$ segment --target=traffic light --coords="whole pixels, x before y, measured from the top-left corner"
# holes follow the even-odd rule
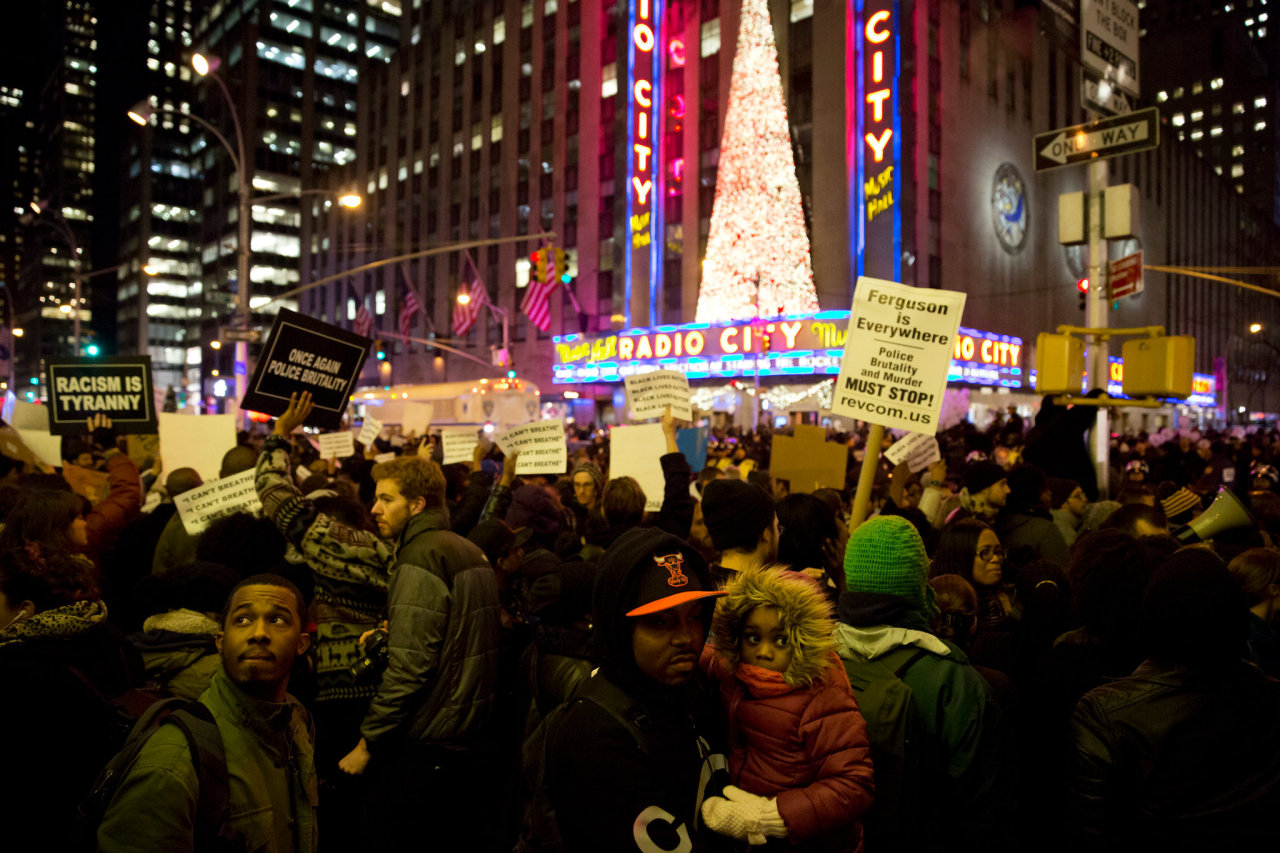
[[[386,352],[384,343],[380,338],[374,342],[374,346],[373,348],[376,360],[386,360]]]
[[[547,257],[544,250],[540,249],[531,253],[530,258],[530,277],[531,281],[542,282],[546,282],[547,272]]]
[[[565,250],[560,248],[554,248],[543,251],[553,252],[554,272],[560,283],[567,284],[573,279],[568,271],[567,256]]]
[[[1087,307],[1087,298],[1090,284],[1089,279],[1086,277],[1077,280],[1077,288],[1079,296],[1079,310],[1084,311]]]
[[[760,339],[760,348],[762,353],[767,354],[769,353],[771,345],[771,337],[768,332],[764,332],[759,335]]]

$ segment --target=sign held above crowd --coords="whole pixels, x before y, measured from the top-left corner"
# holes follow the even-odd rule
[[[338,429],[372,343],[369,339],[287,309],[282,309],[279,313],[244,397],[240,402],[240,408],[278,416],[287,409],[291,394],[306,391],[311,392],[314,405],[304,424],[330,430]]]
[[[662,417],[669,405],[673,418],[691,422],[693,418],[688,378],[682,372],[671,370],[659,370],[626,377],[625,386],[633,419],[638,420],[655,417]]]
[[[512,429],[499,438],[497,443],[505,454],[519,452],[515,475],[561,474],[567,471],[568,456],[563,419],[557,418],[530,423]]]
[[[116,356],[112,357],[70,358],[47,362],[49,405],[49,432],[54,435],[78,434],[85,432],[87,418],[100,412],[110,418],[116,431],[121,434],[156,432],[157,422],[149,356]]]

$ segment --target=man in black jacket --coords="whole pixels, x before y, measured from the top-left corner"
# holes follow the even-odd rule
[[[466,827],[477,833],[487,825],[480,813],[485,800],[476,793],[492,748],[488,728],[495,696],[500,625],[498,590],[493,570],[480,547],[451,531],[445,501],[445,481],[439,465],[420,456],[400,457],[375,466],[376,499],[372,512],[380,536],[398,543],[388,591],[389,662],[361,728],[362,740],[339,764],[344,771],[357,775],[369,768],[373,798],[371,811],[377,834],[392,850],[420,846],[424,833],[443,826]]]
[[[694,685],[700,655],[710,621],[715,591],[704,559],[686,542],[654,528],[637,528],[621,535],[601,558],[594,592],[595,656],[602,666],[549,724],[546,781],[566,851],[706,851],[716,836],[701,825],[700,808],[713,767],[725,767],[723,756],[712,753],[714,703],[705,703]]]

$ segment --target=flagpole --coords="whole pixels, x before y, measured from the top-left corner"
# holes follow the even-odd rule
[[[472,271],[475,281],[484,289],[486,306],[491,313],[500,320],[502,333],[502,351],[506,354],[509,369],[515,367],[511,357],[509,335],[509,314],[505,309],[495,305],[489,297],[487,285],[480,273],[469,250],[464,248],[464,256]]]

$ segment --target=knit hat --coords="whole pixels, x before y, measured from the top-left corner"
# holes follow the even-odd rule
[[[851,533],[846,550],[844,565],[847,591],[894,595],[907,601],[915,610],[929,610],[925,592],[930,563],[920,534],[910,522],[899,516],[878,516],[864,522]]]
[[[1188,488],[1184,487],[1164,498],[1161,502],[1161,506],[1167,518],[1174,523],[1183,523],[1190,520],[1203,506],[1199,496]],[[1184,519],[1183,514],[1187,514]]]
[[[598,466],[590,462],[583,462],[573,469],[572,475],[576,476],[579,473],[586,473],[591,477],[595,485],[598,495],[604,484],[604,478],[602,473]]]
[[[533,537],[538,544],[548,548],[552,547],[560,531],[562,515],[553,497],[541,487],[534,485],[525,485],[515,491],[512,496],[512,502],[506,513],[506,523],[513,529],[524,527],[532,531]]]
[[[1076,481],[1064,478],[1052,477],[1047,479],[1045,484],[1051,493],[1051,503],[1053,510],[1061,507],[1075,490],[1080,487]]]
[[[774,499],[760,487],[741,480],[715,479],[705,486],[702,499],[703,517],[715,548],[720,551],[736,548],[753,550],[764,532],[772,525],[776,515]]]
[[[1081,520],[1080,533],[1081,537],[1086,533],[1100,529],[1109,517],[1122,506],[1119,502],[1110,500],[1100,500],[1090,504],[1086,509]]]
[[[969,465],[964,474],[964,486],[971,495],[975,495],[1002,480],[1007,478],[1007,472],[998,464],[988,461],[978,461]]]

